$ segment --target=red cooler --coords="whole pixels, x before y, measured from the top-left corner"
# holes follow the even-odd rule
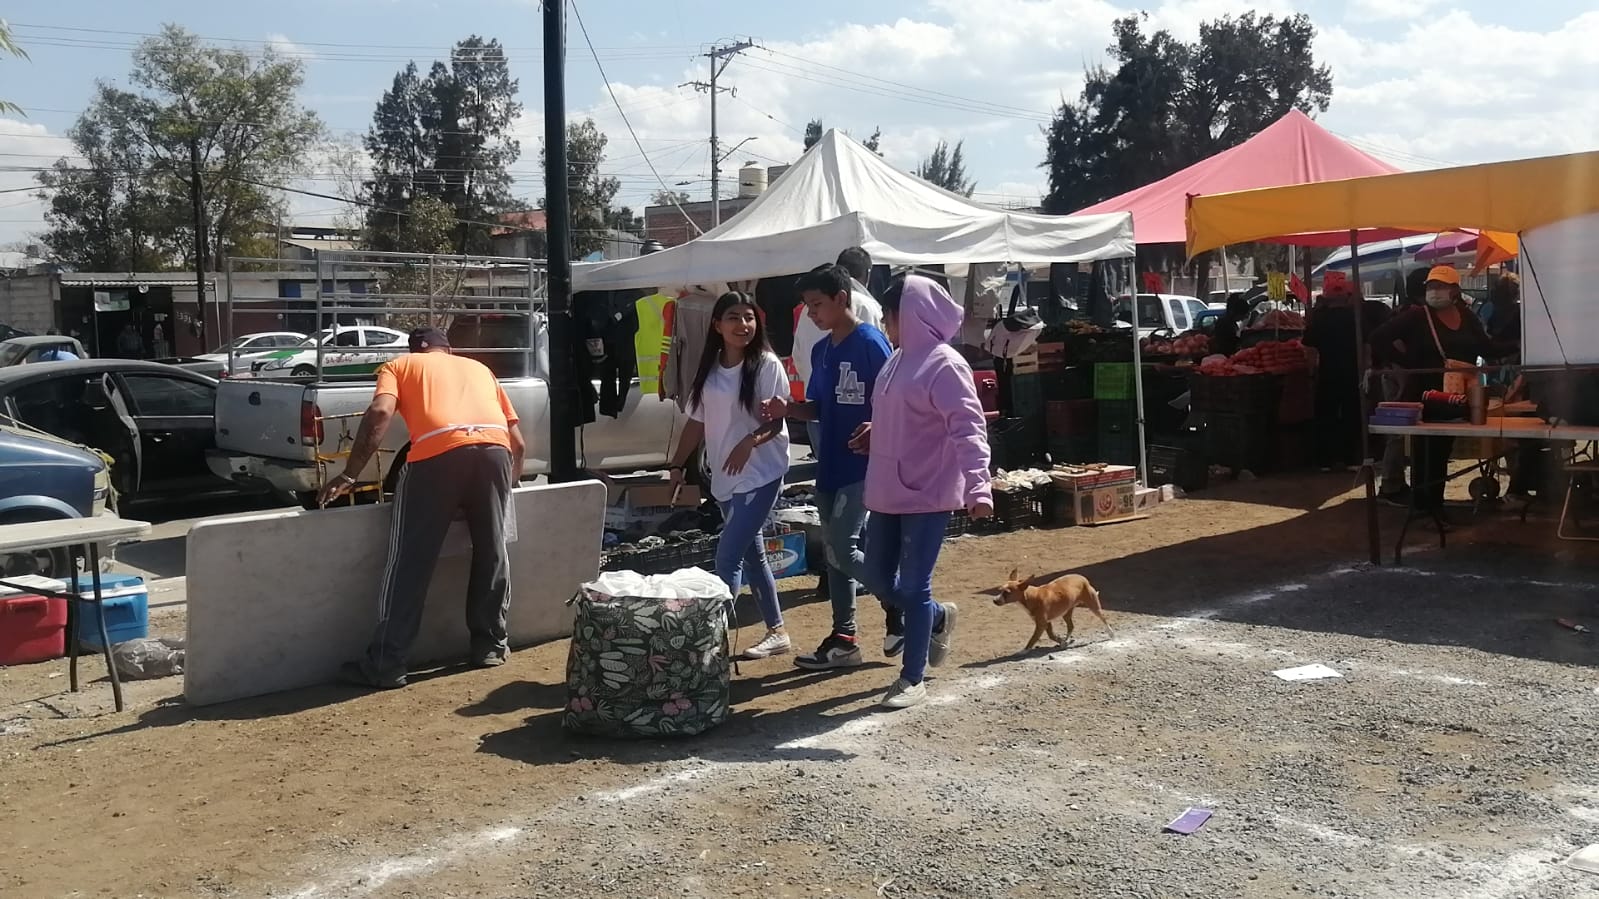
[[[23,594],[0,597],[0,666],[34,663],[59,658],[66,654],[67,605],[65,600]]]

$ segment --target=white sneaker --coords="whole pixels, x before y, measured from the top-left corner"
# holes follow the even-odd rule
[[[926,699],[926,692],[925,683],[910,684],[900,677],[889,689],[885,696],[879,701],[882,707],[893,709],[904,709],[920,704]]]
[[[770,629],[762,640],[745,650],[740,656],[740,660],[757,660],[787,654],[793,649],[790,639],[786,633]]]
[[[941,603],[944,614],[944,625],[942,630],[933,632],[929,648],[928,664],[933,667],[940,667],[944,664],[951,649],[952,637],[957,625],[958,609],[954,603]]]
[[[885,656],[891,658],[899,656],[903,652],[905,640],[904,634],[885,634],[883,645],[883,651]]]

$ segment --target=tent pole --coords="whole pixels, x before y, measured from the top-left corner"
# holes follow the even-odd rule
[[[1137,261],[1136,256],[1128,260],[1128,270],[1131,275],[1130,284],[1133,351],[1136,434],[1138,455],[1137,460],[1139,482],[1145,486],[1149,486],[1146,443],[1141,352],[1141,341],[1138,324],[1139,316],[1138,290],[1142,285],[1138,283]]]
[[[1358,251],[1358,232],[1352,228],[1349,233],[1351,256],[1351,277],[1354,283],[1356,305],[1353,311],[1355,339],[1356,383],[1361,440],[1360,449],[1362,459],[1361,476],[1364,482],[1366,498],[1366,512],[1370,557],[1374,565],[1381,565],[1380,539],[1375,478],[1375,461],[1372,457],[1368,415],[1365,411],[1365,384],[1368,374],[1366,366],[1365,339],[1363,324],[1365,301],[1361,281]]]

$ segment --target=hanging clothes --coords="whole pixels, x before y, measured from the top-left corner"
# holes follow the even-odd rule
[[[666,396],[676,400],[680,409],[685,409],[691,391],[695,374],[708,339],[716,298],[707,294],[685,292],[678,297],[672,305],[667,327],[668,352],[662,375],[665,383]]]
[[[635,313],[638,325],[634,340],[636,363],[641,393],[648,395],[658,393],[665,352],[666,318],[669,305],[673,302],[672,298],[658,292],[638,299],[635,303]]]
[[[581,340],[581,350],[578,354],[579,383],[587,409],[585,424],[594,421],[593,410],[596,405],[600,414],[615,418],[624,410],[627,395],[637,370],[635,339],[639,326],[636,303],[638,290],[584,293],[573,299],[580,309],[577,319]]]

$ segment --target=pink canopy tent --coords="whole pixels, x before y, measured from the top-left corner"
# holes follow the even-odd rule
[[[1187,198],[1191,196],[1394,173],[1400,170],[1346,144],[1296,109],[1243,143],[1153,183],[1078,211],[1078,215],[1131,211],[1137,244],[1182,243],[1187,240],[1186,220]],[[1350,241],[1349,231],[1334,234],[1285,236],[1281,241],[1301,245],[1347,245]],[[1361,233],[1361,240],[1388,239],[1412,232],[1375,230]]]

